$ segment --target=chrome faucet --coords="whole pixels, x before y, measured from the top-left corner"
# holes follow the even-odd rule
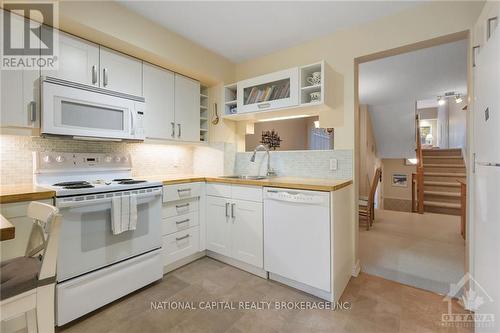
[[[276,176],[276,172],[271,168],[270,161],[270,152],[268,147],[264,145],[260,144],[254,149],[253,154],[250,159],[251,162],[255,162],[256,154],[258,150],[265,150],[267,153],[267,171],[266,175],[269,176]]]

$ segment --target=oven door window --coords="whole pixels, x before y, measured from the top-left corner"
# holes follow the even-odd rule
[[[105,107],[79,103],[63,100],[61,103],[61,125],[66,126],[77,127],[89,129],[108,130],[123,131],[125,126],[125,111],[122,109],[109,108]]]

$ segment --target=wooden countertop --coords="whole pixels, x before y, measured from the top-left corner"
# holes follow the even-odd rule
[[[165,185],[178,184],[192,182],[209,182],[244,185],[263,186],[285,188],[308,190],[325,191],[336,191],[353,183],[351,179],[346,180],[334,179],[308,178],[294,177],[274,177],[267,179],[260,180],[240,179],[228,178],[212,176],[186,175],[168,175],[160,176],[149,176],[144,178],[152,180],[159,180]],[[137,177],[141,179],[145,177]]]
[[[0,241],[8,240],[11,239],[15,238],[15,227],[5,218],[1,215],[0,216]]]
[[[137,176],[136,178],[161,181],[165,185],[179,184],[193,182],[210,182],[232,184],[260,186],[322,191],[335,191],[352,184],[352,180],[323,179],[319,178],[281,177],[274,177],[267,179],[260,180],[238,179],[211,176],[189,175],[160,175],[158,176]],[[18,185],[0,185],[0,203],[8,203],[37,200],[50,199],[55,196],[55,191],[31,184],[22,184]]]
[[[0,203],[11,203],[16,202],[49,199],[53,198],[55,195],[55,191],[45,188],[41,187],[31,184],[17,184],[13,185],[0,185]]]

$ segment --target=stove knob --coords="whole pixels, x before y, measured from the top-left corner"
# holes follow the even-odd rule
[[[63,156],[59,155],[56,157],[56,161],[59,163],[61,163],[65,161],[65,158]]]
[[[46,155],[43,157],[43,161],[48,164],[49,162],[50,164],[53,160],[53,159],[50,155]]]
[[[107,163],[111,163],[113,160],[112,156],[107,155],[106,157],[105,155],[105,162]]]
[[[115,162],[119,163],[121,160],[122,159],[118,156],[115,157]]]

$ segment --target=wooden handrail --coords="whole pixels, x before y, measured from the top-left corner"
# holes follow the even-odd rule
[[[416,172],[416,183],[417,199],[416,210],[419,214],[423,214],[424,210],[424,173],[423,158],[423,154],[420,139],[420,130],[419,117],[417,114],[415,119],[416,133],[416,155],[417,159]]]
[[[461,197],[460,195],[461,211],[461,229],[460,231],[462,236],[465,241],[466,237],[466,198],[467,186],[466,182],[460,179],[456,179],[460,184],[460,191]]]

